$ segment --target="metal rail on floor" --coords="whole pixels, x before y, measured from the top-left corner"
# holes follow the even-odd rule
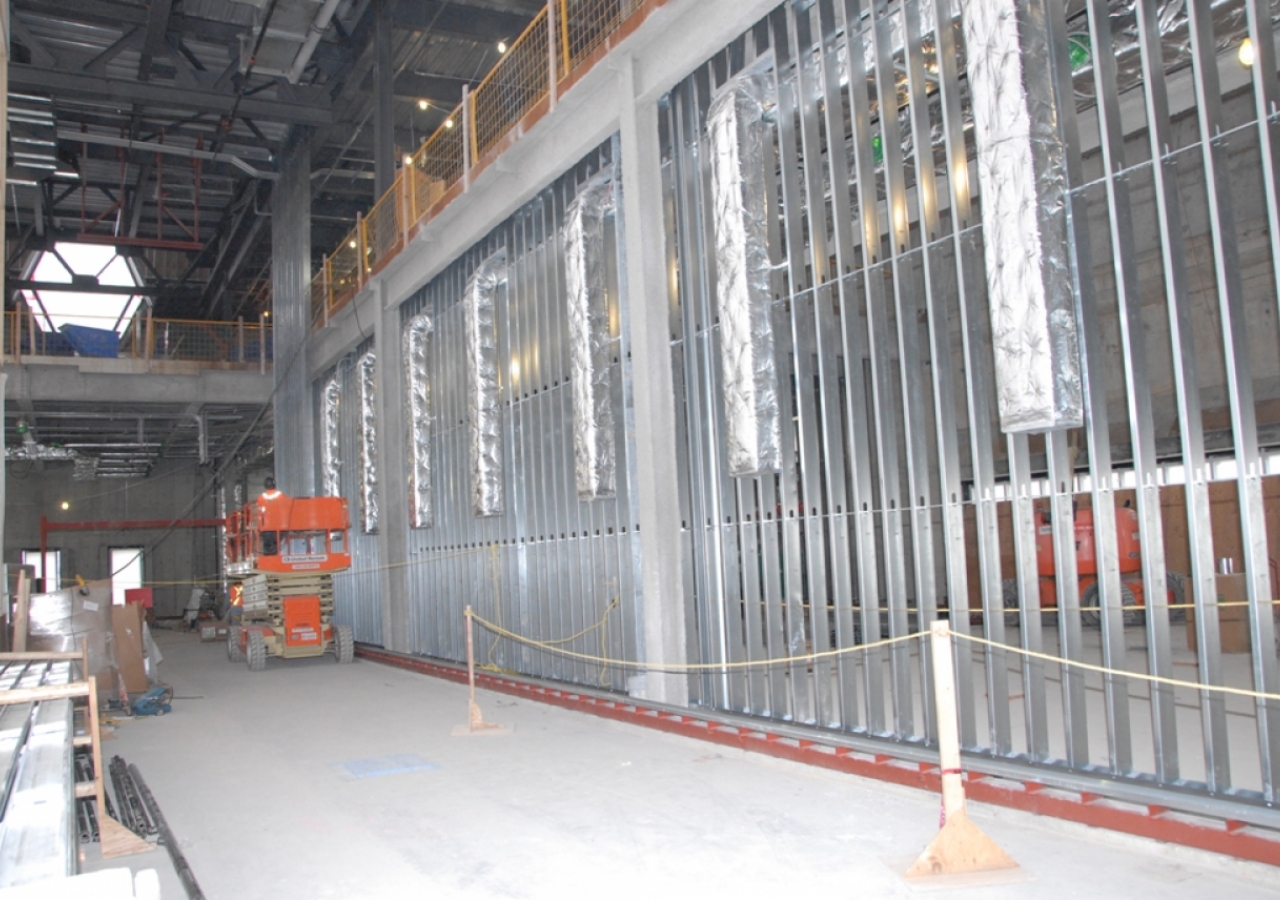
[[[1091,781],[1085,790],[1080,774],[1019,766],[1018,762],[965,754],[965,790],[969,799],[1273,865],[1280,866],[1280,810],[1115,780]],[[872,738],[824,732],[705,710],[679,709],[646,702],[637,703],[620,696],[520,677],[477,673],[477,684],[482,688],[679,735],[937,793],[942,786],[936,751],[922,745],[884,742]],[[357,645],[356,655],[380,663],[460,683],[468,681],[465,665],[392,652],[369,645]]]

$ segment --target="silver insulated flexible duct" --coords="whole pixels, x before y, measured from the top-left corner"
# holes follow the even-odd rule
[[[716,297],[720,328],[720,359],[723,373],[729,472],[736,477],[780,470],[780,419],[771,309],[771,263],[769,258],[764,147],[771,134],[765,114],[770,78],[752,71],[730,81],[713,100],[707,118],[716,262]]]
[[[420,314],[411,319],[403,333],[407,396],[409,408],[409,426],[406,432],[408,445],[410,526],[414,528],[429,528],[432,524],[433,515],[431,481],[430,430],[431,419],[430,386],[427,369],[427,346],[433,327],[432,319],[427,314]]]
[[[370,350],[360,357],[358,364],[360,412],[360,494],[362,531],[367,534],[377,533],[379,519],[378,494],[376,407],[376,351]]]
[[[340,496],[341,459],[339,437],[339,421],[341,397],[341,385],[337,372],[324,383],[321,393],[322,415],[321,465],[321,482],[322,494],[326,496]]]
[[[607,298],[605,247],[605,220],[614,208],[612,181],[606,175],[587,182],[567,208],[564,229],[565,272],[571,352],[571,393],[573,404],[576,489],[581,500],[613,497],[616,492],[616,469],[611,364],[612,343]]]
[[[507,281],[506,249],[502,249],[483,261],[467,282],[464,301],[467,360],[467,404],[470,444],[472,501],[474,514],[481,517],[500,515],[503,511],[503,460],[502,456],[499,366],[495,316],[495,296],[499,287]]]
[[[1058,131],[1058,100],[1054,91],[1043,0],[962,0],[979,174],[983,203],[985,255],[1000,422],[1005,432],[1037,432],[1082,426],[1083,411],[1072,275],[1069,267],[1064,150]]]

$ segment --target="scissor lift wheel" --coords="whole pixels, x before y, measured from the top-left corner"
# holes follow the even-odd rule
[[[265,669],[267,654],[265,640],[261,632],[255,630],[248,633],[247,644],[247,663],[249,670],[257,672]]]
[[[354,640],[352,630],[348,625],[334,625],[333,630],[333,649],[335,660],[339,663],[352,663],[354,654]]]
[[[226,651],[229,660],[233,662],[245,661],[245,653],[241,643],[243,629],[239,626],[231,626],[228,631]]]

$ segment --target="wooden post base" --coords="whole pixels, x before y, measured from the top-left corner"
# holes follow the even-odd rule
[[[139,837],[120,823],[110,817],[100,813],[98,818],[101,852],[101,856],[105,859],[147,852],[155,849],[153,845]]]
[[[505,735],[511,733],[511,729],[501,724],[485,722],[478,704],[473,701],[469,703],[469,721],[467,725],[455,726],[452,732],[452,736],[492,735],[496,736]]]
[[[959,811],[949,817],[940,831],[905,873],[907,880],[954,874],[1018,868],[1018,864],[990,838],[968,819],[964,811]]]

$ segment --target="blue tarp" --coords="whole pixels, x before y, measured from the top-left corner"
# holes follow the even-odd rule
[[[100,329],[64,323],[59,330],[64,334],[74,350],[78,355],[86,357],[114,358],[118,356],[119,335],[114,330]]]

